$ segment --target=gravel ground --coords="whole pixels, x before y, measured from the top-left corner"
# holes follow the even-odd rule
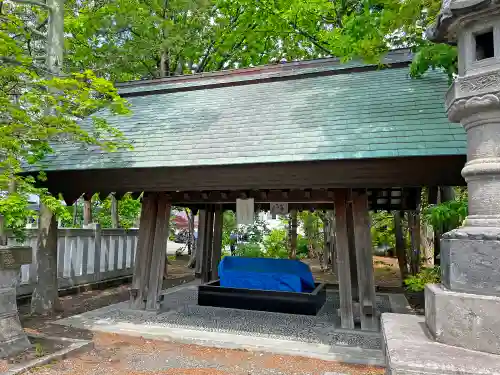
[[[295,356],[286,356],[235,350],[220,349],[197,346],[154,341],[124,336],[105,334],[96,334],[94,338],[95,348],[90,352],[52,364],[33,369],[27,374],[48,375],[250,375],[362,375],[381,375],[385,372],[382,368],[350,365]]]
[[[108,323],[131,323],[141,325],[155,325],[170,328],[181,328],[226,333],[233,333],[250,336],[332,345],[359,347],[369,349],[381,349],[380,336],[369,333],[359,332],[341,332],[336,329],[341,325],[336,311],[339,305],[338,294],[332,291],[327,292],[327,301],[317,316],[311,316],[244,310],[221,308],[197,305],[197,286],[185,286],[165,296],[161,314],[153,314],[149,312],[129,310],[120,305],[116,305],[108,309],[94,311],[60,321],[58,324],[80,328],[83,323],[106,321]],[[388,311],[388,299],[383,296],[379,296],[378,307],[381,312]]]

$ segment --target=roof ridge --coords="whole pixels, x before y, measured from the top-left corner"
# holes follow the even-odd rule
[[[312,60],[298,61],[280,64],[268,65],[246,68],[179,76],[157,79],[132,81],[116,85],[121,95],[126,96],[138,96],[175,91],[188,91],[199,89],[205,89],[230,85],[240,85],[252,83],[259,83],[272,80],[293,79],[303,76],[304,78],[312,76],[336,74],[333,72],[349,72],[355,70],[368,70],[385,65],[391,66],[411,63],[413,55],[409,49],[399,49],[390,52],[383,58],[379,64],[367,64],[355,60],[344,63],[338,58],[325,58]]]

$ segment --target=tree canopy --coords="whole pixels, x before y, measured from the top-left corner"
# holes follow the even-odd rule
[[[119,131],[111,127],[101,118],[94,114],[105,107],[114,113],[123,114],[129,112],[126,103],[119,95],[111,82],[87,69],[67,74],[54,75],[47,71],[44,64],[45,36],[48,15],[47,9],[10,2],[0,1],[0,170],[0,191],[11,191],[8,195],[4,194],[0,199],[0,213],[5,219],[8,226],[18,231],[24,227],[27,213],[28,194],[39,194],[43,202],[63,216],[66,212],[59,203],[59,197],[50,195],[47,190],[37,187],[37,179],[44,179],[43,173],[37,177],[21,174],[31,167],[38,164],[54,151],[54,145],[71,142],[80,145],[94,145],[110,150],[126,146],[126,142]],[[84,129],[80,124],[84,118],[90,120]]]
[[[404,47],[412,48],[417,53],[409,73],[417,78],[431,68],[441,68],[451,77],[456,71],[456,50],[452,46],[431,43],[425,39],[424,32],[435,20],[440,8],[440,0],[165,0],[102,0],[90,1],[64,0],[65,57],[62,76],[49,75],[45,67],[46,51],[45,40],[48,21],[47,9],[20,0],[0,1],[0,120],[2,125],[0,137],[1,167],[0,190],[6,191],[13,176],[17,176],[18,192],[39,194],[55,208],[58,197],[52,197],[45,191],[36,188],[35,179],[18,175],[30,164],[38,163],[53,151],[53,144],[72,142],[87,145],[97,145],[112,150],[127,144],[120,133],[94,114],[105,107],[116,113],[127,113],[127,106],[111,82],[185,74],[331,56],[346,60],[357,58],[376,63],[390,49]],[[26,195],[11,194],[0,200],[0,213],[5,215],[10,226],[21,225],[21,209],[15,216],[13,208],[17,204],[27,205]],[[93,120],[89,127],[82,128],[79,121],[87,117]]]
[[[425,29],[433,23],[440,8],[439,0],[250,0],[107,0],[87,2],[72,0],[66,3],[67,10],[66,29],[71,38],[67,38],[66,46],[71,67],[78,71],[89,68],[116,81],[195,73],[289,61],[332,56],[345,60],[361,58],[368,62],[379,62],[382,55],[391,49],[403,47],[412,48],[417,54],[410,73],[417,78],[430,68],[442,68],[451,76],[456,70],[456,49],[447,45],[431,43],[424,38]]]

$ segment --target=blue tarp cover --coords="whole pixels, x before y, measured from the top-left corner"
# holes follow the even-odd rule
[[[314,280],[309,266],[297,260],[262,258],[251,258],[227,256],[220,262],[218,269],[221,287],[282,291],[299,292],[309,292],[315,289]]]

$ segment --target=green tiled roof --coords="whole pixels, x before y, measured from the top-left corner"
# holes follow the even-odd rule
[[[299,76],[289,79],[266,82],[247,82],[243,85],[199,88],[192,90],[150,93],[152,85],[142,91],[140,85],[131,90],[124,87],[123,92],[135,95],[128,98],[133,113],[129,116],[108,116],[108,122],[122,130],[135,148],[131,151],[108,153],[64,147],[48,160],[48,170],[64,170],[106,168],[136,168],[242,164],[302,161],[465,154],[466,141],[463,127],[448,122],[444,109],[444,96],[448,85],[444,74],[433,71],[421,79],[410,79],[407,67],[320,76]]]

